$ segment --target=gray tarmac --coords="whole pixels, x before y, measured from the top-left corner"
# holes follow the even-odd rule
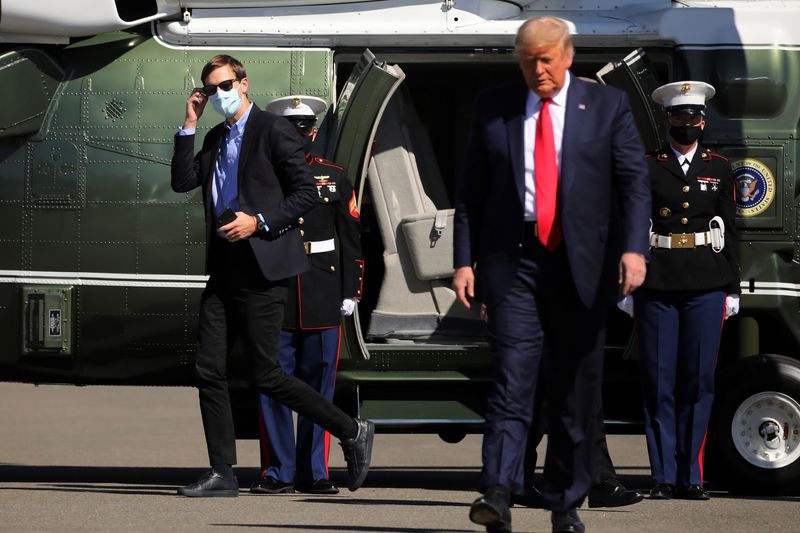
[[[461,532],[484,531],[467,520],[469,505],[476,495],[480,464],[480,436],[472,435],[457,444],[447,444],[430,435],[377,435],[371,472],[363,488],[333,496],[290,495],[266,496],[249,494],[247,487],[258,475],[257,441],[238,441],[239,461],[237,473],[242,491],[239,498],[189,499],[175,495],[176,488],[199,477],[206,469],[207,459],[195,390],[186,388],[41,386],[0,382],[0,531],[166,531],[240,531],[248,528],[266,532]],[[633,506],[615,509],[582,509],[581,516],[590,532],[664,531],[723,532],[800,531],[800,496],[751,497],[712,491],[712,501],[645,501]],[[643,436],[609,436],[609,446],[621,478],[628,486],[649,487],[647,459]],[[514,532],[550,532],[549,514],[541,510],[514,507],[513,518]],[[338,446],[331,446],[331,468],[333,480],[344,481],[343,461]]]

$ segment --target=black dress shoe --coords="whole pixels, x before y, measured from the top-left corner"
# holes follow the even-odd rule
[[[678,488],[676,497],[689,500],[710,500],[710,495],[701,485],[695,484],[691,484],[687,486],[682,486]]]
[[[470,509],[469,516],[470,520],[476,524],[485,526],[487,531],[491,533],[511,533],[511,514],[509,506],[510,498],[510,493],[508,489],[500,485],[495,485],[488,488],[484,494],[473,502]]]
[[[585,526],[578,516],[576,509],[570,509],[565,511],[553,511],[551,516],[552,530],[553,533],[585,533]]]
[[[238,482],[235,476],[228,478],[212,471],[205,473],[198,481],[182,487],[177,490],[177,494],[189,497],[238,497],[239,491]]]
[[[318,479],[309,484],[305,484],[299,485],[295,488],[298,492],[310,494],[339,494],[339,489],[333,482],[328,479]]]
[[[651,489],[650,494],[650,499],[657,499],[666,500],[673,499],[676,492],[675,485],[661,483],[656,485]]]
[[[271,476],[266,476],[258,480],[251,485],[250,490],[251,493],[262,494],[279,494],[294,493],[294,484],[283,482]]]
[[[588,504],[590,508],[605,507],[618,507],[630,505],[640,502],[644,497],[642,493],[636,490],[629,490],[615,478],[610,478],[592,487],[588,496]]]
[[[363,483],[367,475],[370,465],[374,435],[374,424],[368,420],[357,419],[358,432],[355,437],[341,441],[340,445],[342,447],[348,470],[348,488],[351,492],[357,490]]]

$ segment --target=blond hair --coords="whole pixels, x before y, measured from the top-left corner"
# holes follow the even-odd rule
[[[517,50],[524,47],[532,47],[536,48],[547,47],[557,44],[561,44],[562,50],[567,57],[571,57],[574,53],[574,49],[567,24],[561,19],[554,17],[535,17],[527,20],[519,27],[515,38],[514,45]]]

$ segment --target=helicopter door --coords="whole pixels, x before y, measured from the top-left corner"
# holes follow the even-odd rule
[[[369,148],[375,136],[378,125],[389,100],[406,76],[398,66],[379,62],[371,51],[366,50],[356,64],[338,99],[334,118],[335,122],[335,133],[328,147],[328,155],[330,159],[345,166],[350,172],[350,177],[357,192],[359,209],[360,207],[364,180],[370,155]]]
[[[405,78],[403,71],[397,65],[391,65],[378,61],[370,50],[366,50],[354,66],[350,76],[341,91],[333,117],[333,134],[330,139],[327,152],[328,158],[348,168],[348,177],[353,183],[357,198],[357,207],[361,212],[364,187],[372,146],[379,124],[390,99]],[[343,348],[353,356],[360,354],[364,359],[369,359],[369,353],[364,343],[360,325],[359,311],[357,307],[353,319],[344,321],[345,335],[342,336]],[[355,340],[355,345],[350,344]]]
[[[653,91],[661,85],[649,59],[643,49],[639,48],[626,56],[622,61],[610,62],[595,74],[601,83],[621,89],[627,93],[629,97],[637,127],[639,131],[646,151],[658,150],[667,142],[662,127],[665,117],[663,110],[650,97]]]

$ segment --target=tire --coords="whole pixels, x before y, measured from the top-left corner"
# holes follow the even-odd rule
[[[796,492],[800,486],[800,361],[777,355],[759,355],[737,361],[721,371],[718,377],[716,398],[709,428],[706,456],[714,482],[714,475],[730,489],[738,491],[759,492]]]
[[[466,432],[462,431],[454,430],[441,431],[443,432],[438,433],[439,438],[443,441],[447,443],[454,444],[461,442],[466,436]]]

